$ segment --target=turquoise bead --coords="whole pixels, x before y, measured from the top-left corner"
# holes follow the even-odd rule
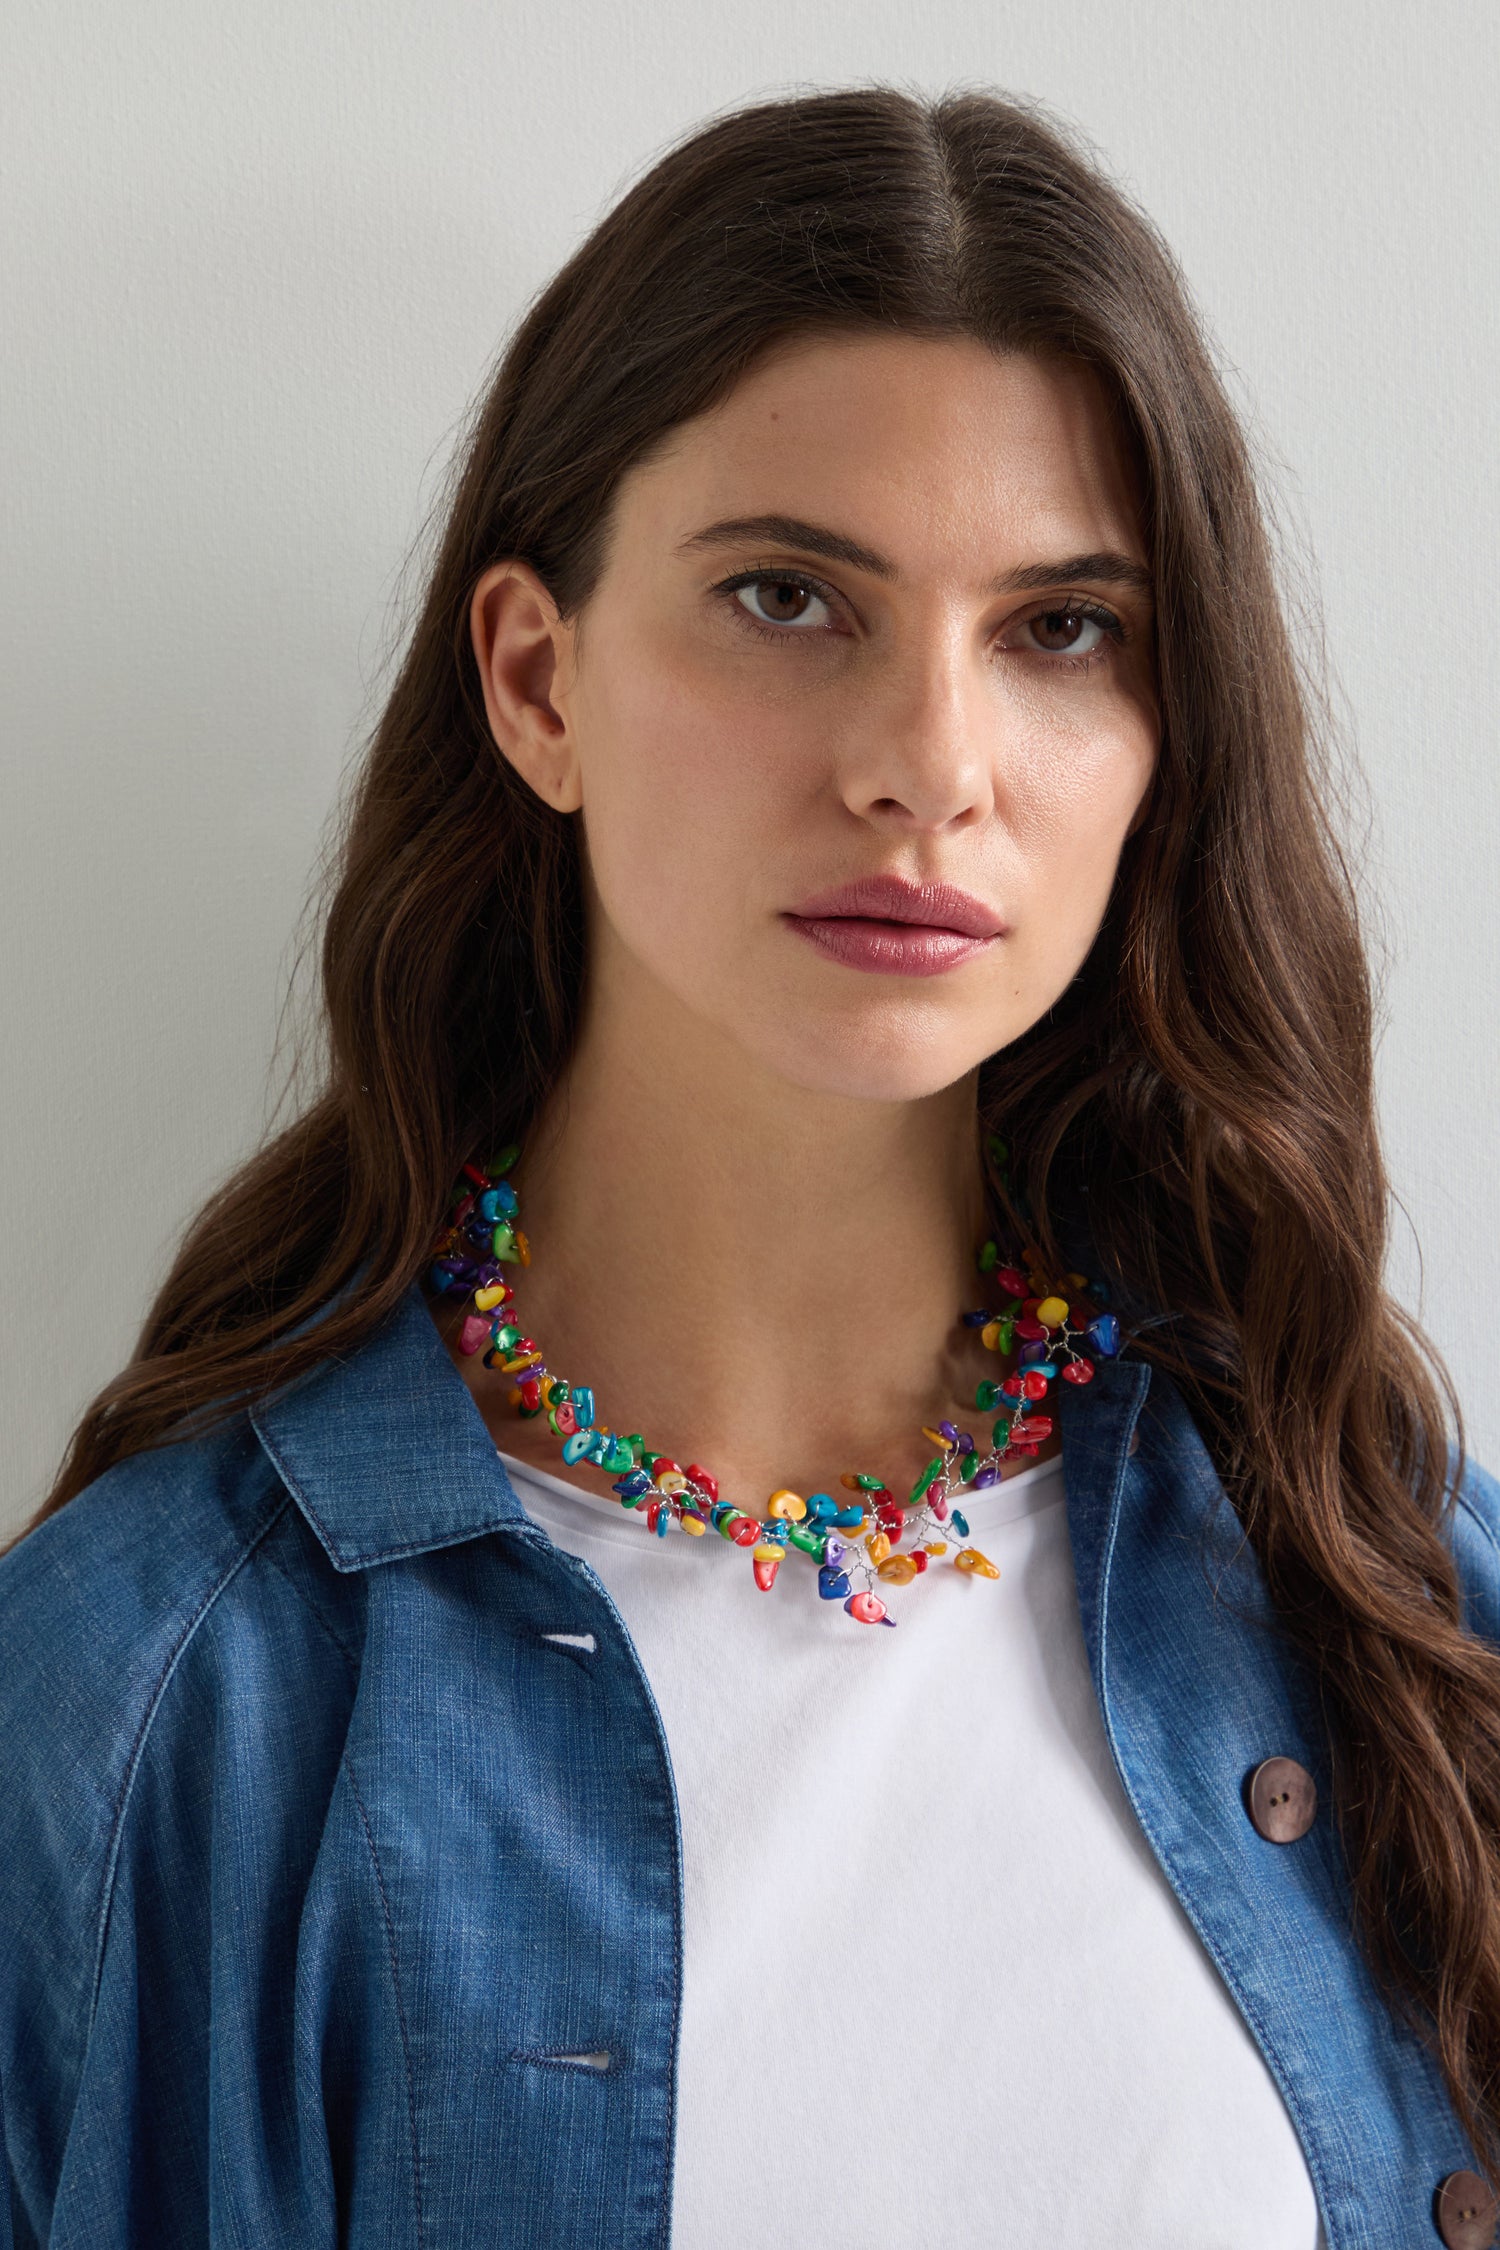
[[[584,1431],[592,1428],[595,1412],[595,1398],[591,1387],[584,1385],[574,1387],[571,1400],[579,1430]]]
[[[561,1449],[563,1461],[570,1465],[576,1463],[585,1456],[591,1443],[591,1432],[580,1431],[565,1437]]]

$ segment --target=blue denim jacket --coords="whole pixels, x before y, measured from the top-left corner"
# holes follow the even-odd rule
[[[221,1430],[120,1463],[0,1561],[3,1721],[0,1731],[0,2072],[8,2194],[0,2202],[0,2249],[234,2250],[658,2250],[669,2241],[682,1912],[679,1832],[671,1769],[655,1704],[625,1629],[597,1578],[529,1520],[415,1287],[375,1339]],[[1434,2189],[1473,2160],[1429,2057],[1377,1999],[1357,1951],[1329,1815],[1327,1760],[1309,1679],[1272,1629],[1259,1573],[1183,1403],[1163,1377],[1125,1358],[1062,1403],[1066,1495],[1084,1634],[1109,1743],[1144,1833],[1263,2051],[1306,2151],[1330,2250],[1403,2250],[1432,2241]],[[1473,1471],[1455,1509],[1453,1534],[1474,1629],[1500,1639],[1500,1487]],[[1316,1824],[1294,1845],[1265,1842],[1243,1807],[1246,1771],[1272,1753],[1299,1759],[1320,1785]],[[548,1637],[593,1634],[592,1652]]]

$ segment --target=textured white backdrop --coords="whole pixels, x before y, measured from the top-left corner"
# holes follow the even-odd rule
[[[1388,961],[1380,1066],[1388,1158],[1400,1202],[1393,1270],[1458,1375],[1478,1456],[1499,1469],[1497,1092],[1495,524],[1500,17],[1485,5],[1165,1],[863,0],[860,6],[661,0],[648,10],[582,0],[364,0],[359,8],[316,0],[11,0],[0,103],[0,580],[4,1124],[0,1524],[35,1505],[77,1410],[125,1356],[176,1232],[201,1194],[259,1135],[290,946],[340,773],[368,718],[395,628],[397,575],[437,488],[460,418],[518,310],[619,191],[687,124],[744,97],[881,78],[929,90],[978,83],[1039,95],[1081,126],[1174,244],[1262,452],[1295,548],[1316,570],[1336,688],[1366,776],[1371,897]]]

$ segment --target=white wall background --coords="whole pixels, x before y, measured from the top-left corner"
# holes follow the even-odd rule
[[[39,1499],[76,1412],[125,1356],[182,1221],[259,1132],[291,941],[339,775],[370,712],[399,570],[437,486],[457,423],[515,314],[630,178],[705,112],[756,95],[881,77],[932,90],[963,81],[1037,94],[1083,127],[1176,246],[1296,533],[1317,560],[1332,665],[1366,773],[1375,825],[1369,864],[1389,957],[1380,1066],[1389,1161],[1403,1207],[1392,1268],[1458,1375],[1478,1455],[1500,1470],[1497,938],[1497,322],[1500,16],[1463,0],[938,0],[660,1],[649,9],[592,0],[238,0],[9,0],[0,104],[0,652],[0,919],[3,1058],[0,1525],[19,1520]]]

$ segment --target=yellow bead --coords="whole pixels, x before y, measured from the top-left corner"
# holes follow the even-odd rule
[[[663,1471],[655,1475],[654,1480],[660,1492],[671,1494],[681,1492],[687,1488],[688,1480],[681,1471]]]
[[[752,1550],[752,1560],[763,1562],[780,1562],[785,1559],[786,1549],[777,1544],[757,1543]]]
[[[945,1541],[933,1541],[925,1544],[923,1551],[930,1556],[941,1556],[947,1553],[949,1544]]]
[[[502,1371],[509,1373],[515,1373],[541,1363],[541,1354],[537,1352],[514,1354],[502,1361]]]
[[[477,1290],[474,1295],[474,1303],[476,1310],[482,1313],[493,1309],[505,1302],[506,1292],[505,1285],[497,1283]]]
[[[999,1579],[1000,1573],[998,1568],[975,1547],[966,1547],[954,1555],[954,1566],[961,1571],[991,1579]]]
[[[987,1349],[994,1351],[1000,1349],[1000,1329],[998,1324],[994,1322],[989,1322],[980,1330],[980,1340]]]
[[[928,1442],[940,1450],[946,1450],[947,1441],[937,1429],[923,1425],[920,1432]]]
[[[528,1267],[531,1261],[529,1243],[525,1233],[518,1229],[514,1229],[515,1254],[523,1267]]]
[[[773,1493],[767,1503],[767,1514],[774,1518],[801,1521],[807,1514],[807,1502],[791,1490],[783,1488]]]
[[[1078,1273],[1070,1273],[1064,1277],[1065,1285],[1075,1293],[1085,1291],[1088,1285],[1087,1277]]]
[[[884,1532],[876,1531],[866,1542],[866,1551],[872,1563],[878,1565],[884,1562],[891,1552],[891,1542]]]
[[[893,1554],[879,1564],[878,1575],[882,1581],[897,1584],[908,1584],[918,1575],[916,1564],[908,1554]]]
[[[684,1514],[680,1519],[682,1529],[693,1536],[703,1536],[707,1529],[707,1524],[701,1519],[691,1515]]]
[[[1043,1327],[1054,1328],[1061,1326],[1067,1319],[1069,1307],[1066,1301],[1056,1296],[1046,1296],[1037,1306],[1035,1316]]]

